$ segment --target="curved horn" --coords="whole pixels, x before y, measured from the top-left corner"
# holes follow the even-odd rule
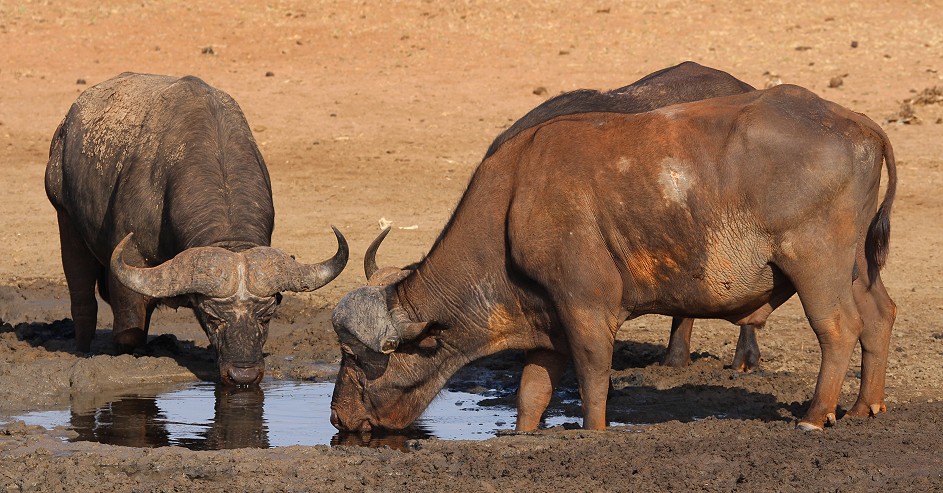
[[[264,247],[265,251],[270,253],[259,253],[264,257],[259,259],[252,258],[249,262],[249,270],[248,289],[257,295],[270,296],[282,291],[303,292],[316,290],[336,278],[343,270],[348,260],[349,251],[347,241],[337,228],[331,226],[337,240],[338,246],[336,253],[332,258],[317,264],[302,264],[289,255],[268,247]],[[244,253],[248,260],[254,253],[255,248]]]
[[[212,297],[227,297],[235,293],[238,280],[234,278],[235,268],[235,255],[227,250],[216,247],[197,247],[184,250],[173,258],[155,267],[145,268],[132,266],[125,262],[124,256],[134,233],[127,235],[118,245],[113,252],[110,264],[111,272],[122,284],[137,292],[153,298],[166,298],[189,293],[199,293]]]
[[[376,253],[380,245],[390,231],[392,226],[387,226],[379,235],[368,247],[365,253],[364,262],[364,270],[368,281],[378,269],[376,261]]]

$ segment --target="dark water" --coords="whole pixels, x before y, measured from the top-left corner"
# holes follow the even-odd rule
[[[110,444],[139,447],[180,446],[196,450],[209,450],[250,447],[263,448],[294,445],[343,444],[403,448],[409,440],[426,438],[482,440],[493,436],[499,430],[513,429],[516,410],[506,406],[478,406],[486,395],[444,390],[411,429],[397,434],[363,436],[338,434],[329,421],[333,384],[279,381],[264,381],[259,389],[231,389],[209,383],[189,384],[158,395],[126,395],[89,411],[65,410],[32,412],[15,418],[30,424],[51,428],[63,426],[79,434],[70,441],[92,441]],[[570,422],[580,422],[579,418],[548,417],[546,424],[552,426]]]

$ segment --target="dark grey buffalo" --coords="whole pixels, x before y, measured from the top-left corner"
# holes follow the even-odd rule
[[[221,377],[226,383],[257,384],[264,372],[262,346],[282,291],[313,291],[334,279],[345,267],[349,250],[343,236],[335,229],[338,246],[335,256],[319,264],[307,265],[270,246],[274,222],[274,212],[269,174],[240,107],[231,97],[196,78],[125,73],[84,91],[72,106],[53,137],[45,180],[47,195],[57,210],[63,266],[69,289],[78,349],[89,352],[97,321],[96,284],[103,299],[110,303],[114,314],[114,344],[124,351],[144,344],[151,314],[157,303],[191,307],[217,353]]]
[[[849,416],[864,416],[883,412],[888,345],[897,310],[879,278],[888,250],[891,210],[897,183],[893,150],[883,130],[871,120],[796,86],[786,86],[664,107],[640,114],[614,112],[608,107],[560,116],[521,131],[481,161],[453,215],[426,257],[405,275],[352,291],[337,305],[332,318],[342,348],[342,362],[332,403],[332,422],[341,430],[362,431],[378,428],[403,428],[414,421],[457,369],[471,361],[509,348],[528,351],[519,394],[517,429],[535,429],[547,405],[557,374],[572,360],[579,385],[586,429],[603,429],[615,333],[627,318],[650,313],[689,318],[722,318],[741,325],[763,323],[772,309],[797,292],[822,349],[822,362],[811,404],[799,425],[814,430],[834,421],[840,391],[856,342],[862,345],[861,387]],[[884,162],[889,178],[883,201],[879,195]]]

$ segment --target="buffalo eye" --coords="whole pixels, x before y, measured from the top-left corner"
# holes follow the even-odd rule
[[[207,321],[213,324],[214,325],[220,325],[224,323],[224,321],[222,318],[215,314],[207,311],[205,314]]]
[[[343,344],[340,345],[343,353],[351,358],[355,363],[359,361],[357,356],[351,347],[346,344],[341,343]]]
[[[260,323],[265,324],[269,323],[271,319],[274,315],[275,309],[277,306],[277,302],[278,301],[274,300],[263,307],[257,314],[257,318]]]

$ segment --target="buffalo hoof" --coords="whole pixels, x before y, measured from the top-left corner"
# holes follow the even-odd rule
[[[876,417],[878,414],[887,412],[886,404],[882,403],[878,404],[877,403],[869,405],[859,400],[847,413],[849,416],[862,417]]]
[[[668,353],[662,363],[663,366],[678,368],[688,367],[691,363],[691,359],[689,354],[685,353],[681,354],[675,353]]]
[[[824,426],[813,423],[805,420],[800,421],[797,426],[798,429],[802,430],[802,431],[824,431],[824,426],[834,426],[836,423],[836,416],[835,413],[827,413],[824,420]]]
[[[814,424],[804,421],[800,421],[797,425],[797,429],[801,431],[808,432],[823,432],[824,430],[823,428]]]
[[[76,348],[77,352],[81,353],[86,355],[91,353],[91,347],[92,337],[77,337],[76,342]]]
[[[143,330],[136,328],[130,328],[121,331],[114,334],[113,340],[117,351],[122,354],[131,353],[137,348],[144,345],[146,341],[146,335]]]
[[[757,355],[750,354],[743,356],[738,353],[737,352],[731,365],[732,369],[744,373],[750,373],[759,369],[759,356]]]

